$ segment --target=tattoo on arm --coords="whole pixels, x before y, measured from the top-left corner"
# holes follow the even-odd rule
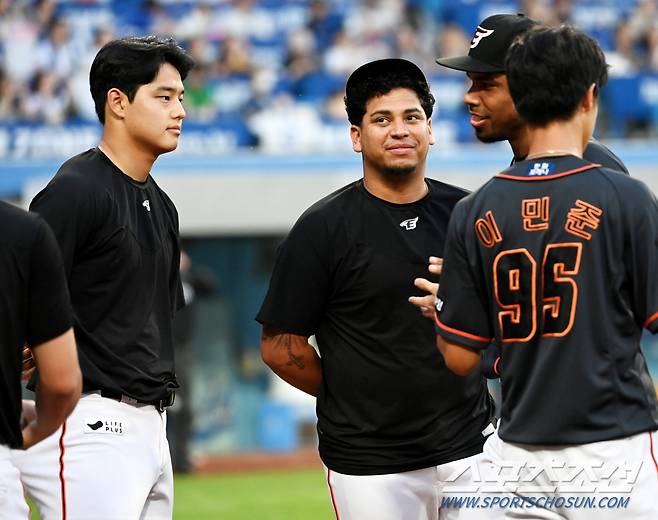
[[[279,333],[271,333],[263,331],[263,340],[271,342],[276,350],[285,350],[288,354],[288,361],[287,365],[290,366],[294,365],[301,370],[305,369],[306,365],[303,356],[297,355],[293,352],[293,342],[291,334]]]

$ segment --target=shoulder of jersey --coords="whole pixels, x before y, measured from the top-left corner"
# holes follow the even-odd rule
[[[3,201],[0,201],[0,229],[2,230],[3,240],[4,244],[15,242],[22,243],[26,240],[30,241],[34,235],[39,226],[39,218],[36,214],[28,212]]]
[[[454,198],[458,200],[466,196],[471,193],[471,192],[463,188],[450,184],[431,178],[427,177],[426,182],[431,186],[437,190],[447,195],[453,196]]]
[[[591,139],[588,143],[583,153],[583,159],[593,163],[599,163],[603,167],[607,168],[629,175],[629,172],[622,160],[618,157],[605,145],[594,139]]]
[[[107,172],[111,172],[111,166],[107,164],[103,157],[93,148],[70,158],[62,164],[57,173],[57,177],[79,178],[83,181],[96,177]]]

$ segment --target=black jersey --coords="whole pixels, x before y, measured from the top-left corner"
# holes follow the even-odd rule
[[[125,394],[142,402],[154,402],[164,398],[177,384],[174,371],[172,325],[174,311],[183,300],[179,271],[178,213],[171,201],[150,176],[143,182],[139,182],[122,173],[99,149],[95,148],[78,155],[64,163],[54,178],[33,200],[30,209],[39,213],[52,227],[62,252],[75,318],[75,331],[85,391],[102,390],[117,394]]]
[[[0,244],[0,445],[16,448],[23,446],[20,426],[21,404],[21,390],[20,377],[22,362],[22,350],[25,343],[35,347],[64,333],[72,326],[72,315],[61,256],[52,232],[42,219],[0,201],[0,232],[2,236]]]
[[[438,332],[448,340],[475,348],[486,347],[492,340],[501,344],[502,418],[499,434],[505,441],[534,444],[579,444],[618,438],[658,428],[658,407],[654,390],[639,343],[643,327],[658,333],[658,204],[655,197],[644,184],[632,178],[572,156],[523,161],[502,172],[456,206],[450,224],[439,296]]]
[[[622,160],[607,147],[595,139],[591,139],[587,144],[583,152],[583,157],[587,162],[598,164],[605,168],[608,168],[628,175],[629,172]]]
[[[484,439],[482,432],[490,421],[490,400],[484,379],[478,374],[465,379],[453,375],[445,366],[436,346],[432,323],[421,315],[407,300],[415,292],[414,277],[427,276],[427,257],[442,252],[449,216],[455,204],[466,193],[461,189],[428,179],[429,194],[418,202],[407,204],[394,204],[378,199],[364,189],[362,181],[352,183],[318,202],[302,215],[280,247],[267,295],[256,320],[290,333],[307,336],[315,334],[322,359],[323,381],[317,403],[319,450],[322,459],[329,469],[348,474],[383,474],[413,470],[451,461],[480,452]]]
[[[591,139],[585,148],[583,153],[583,157],[587,162],[599,164],[603,167],[612,169],[628,175],[629,173],[624,163],[607,147],[595,139]],[[495,379],[499,377],[500,346],[497,344],[492,344],[483,354],[483,358],[480,365],[483,375],[488,378]]]

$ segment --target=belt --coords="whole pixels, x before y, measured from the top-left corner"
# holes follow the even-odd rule
[[[175,392],[170,392],[166,398],[150,402],[146,402],[138,400],[124,394],[106,390],[100,390],[100,395],[103,397],[119,401],[127,404],[134,405],[142,404],[143,405],[153,405],[160,412],[164,412],[166,408],[170,407],[174,404],[175,398]]]

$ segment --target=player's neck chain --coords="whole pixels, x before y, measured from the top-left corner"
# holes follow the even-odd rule
[[[543,151],[530,154],[526,156],[526,160],[530,160],[543,157],[553,156],[575,155],[579,156],[578,150],[574,149],[548,149]]]

